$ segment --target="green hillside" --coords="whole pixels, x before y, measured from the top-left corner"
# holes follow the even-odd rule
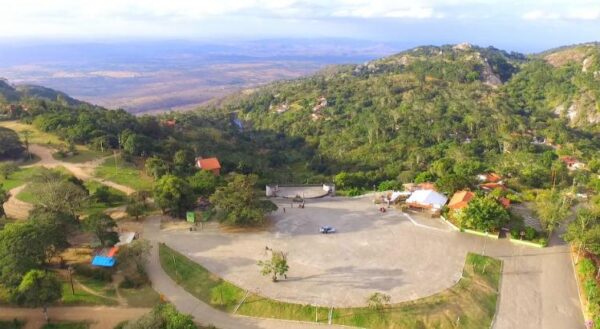
[[[19,103],[34,100],[56,101],[69,106],[76,106],[84,104],[84,102],[75,99],[62,92],[41,86],[23,84],[25,85],[12,85],[6,80],[0,78],[0,104],[13,103]]]
[[[490,48],[483,48],[467,45],[437,47],[420,47],[365,64],[336,67],[307,78],[273,84],[248,93],[237,95],[221,102],[215,110],[237,115],[246,128],[244,135],[265,132],[293,141],[301,148],[290,145],[290,149],[307,149],[304,159],[293,159],[264,143],[263,155],[291,168],[303,167],[318,177],[329,177],[343,171],[360,173],[356,184],[365,188],[389,179],[410,181],[422,171],[432,172],[434,179],[449,175],[468,176],[475,171],[494,169],[517,175],[524,169],[540,172],[549,170],[559,153],[593,158],[598,147],[595,125],[580,124],[555,111],[556,106],[586,92],[592,95],[600,91],[591,66],[589,72],[582,72],[580,62],[555,67],[540,56],[526,56]],[[532,143],[538,139],[564,146],[559,152]],[[202,117],[207,115],[205,110],[195,115]],[[585,109],[595,113],[596,109],[590,106]],[[514,158],[522,158],[518,163],[512,163]],[[531,165],[534,169],[522,167]]]

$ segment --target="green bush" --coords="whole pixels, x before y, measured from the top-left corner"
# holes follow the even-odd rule
[[[350,196],[358,196],[362,194],[362,191],[358,188],[352,188],[348,190],[347,191],[347,195]]]
[[[600,289],[598,286],[596,281],[592,278],[593,279],[588,279],[584,281],[584,290],[586,294],[588,300],[590,304],[598,304],[599,301],[600,303]]]
[[[593,261],[589,259],[586,258],[582,260],[577,264],[577,270],[582,277],[586,279],[593,278],[595,274],[596,270],[596,267]]]
[[[530,227],[525,227],[524,231],[525,233],[524,237],[525,239],[530,241],[534,239],[535,239],[538,234],[538,233],[534,228]]]
[[[394,190],[398,190],[402,188],[402,184],[400,182],[393,180],[388,180],[381,182],[378,186],[378,191],[385,191]]]
[[[92,267],[91,265],[83,264],[80,263],[73,266],[76,274],[89,278],[90,278],[105,282],[112,282],[112,278],[113,270],[109,269],[99,268]]]

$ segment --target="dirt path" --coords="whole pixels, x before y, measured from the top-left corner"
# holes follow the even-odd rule
[[[113,328],[121,322],[138,318],[151,310],[144,308],[97,307],[52,307],[47,310],[52,322],[66,321],[81,322],[92,322],[91,329],[106,329]],[[40,329],[45,323],[43,313],[41,309],[22,308],[12,308],[0,307],[0,319],[11,320],[15,318],[27,321],[24,329]]]
[[[32,144],[29,149],[31,153],[35,154],[41,160],[27,167],[40,166],[48,168],[63,167],[70,171],[76,177],[83,180],[93,180],[105,185],[126,193],[128,195],[134,193],[135,189],[111,181],[93,177],[94,170],[104,161],[109,157],[106,157],[82,163],[71,163],[54,159],[52,155],[54,151],[47,147],[35,144]]]
[[[32,204],[19,200],[15,197],[28,185],[26,184],[19,186],[9,190],[10,197],[7,202],[4,203],[4,209],[7,217],[18,219],[25,219],[28,217],[29,211],[33,208]]]
[[[25,168],[39,166],[49,168],[64,167],[79,179],[96,181],[106,186],[111,187],[128,195],[134,193],[135,189],[110,181],[94,177],[93,175],[94,171],[107,157],[102,158],[87,162],[76,164],[57,160],[52,157],[53,150],[47,147],[35,144],[31,144],[29,149],[31,153],[35,154],[41,160],[33,164],[25,166]],[[8,217],[18,219],[26,219],[33,206],[29,203],[18,200],[16,196],[28,185],[26,184],[13,188],[9,192],[11,196],[4,206],[5,211]]]
[[[125,306],[126,308],[126,300],[124,306],[123,303],[121,299],[119,298],[110,297],[99,293],[88,287],[75,278],[73,278],[73,282],[75,283],[77,287],[92,295],[100,297],[106,299],[112,300],[118,303],[121,307]]]

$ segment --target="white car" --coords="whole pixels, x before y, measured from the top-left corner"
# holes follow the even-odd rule
[[[324,226],[320,227],[320,233],[324,234],[335,233],[336,231],[336,229],[330,226]]]

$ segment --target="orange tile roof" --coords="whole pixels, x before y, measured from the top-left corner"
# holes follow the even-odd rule
[[[119,247],[118,247],[114,246],[116,247],[112,247],[109,251],[107,255],[107,257],[114,257],[118,252],[119,251]]]
[[[485,189],[489,190],[496,189],[506,189],[506,188],[503,184],[497,183],[482,183],[484,184],[480,184],[479,187]]]
[[[418,188],[424,190],[436,190],[435,184],[430,182],[424,182],[417,185]]]
[[[490,173],[486,175],[486,179],[488,183],[489,182],[495,183],[501,180],[501,176],[495,173]]]
[[[498,200],[502,205],[505,208],[509,208],[509,207],[511,203],[512,202],[508,199],[504,197],[500,197]]]
[[[203,159],[198,159],[197,163],[198,167],[204,170],[213,170],[222,168],[217,158],[207,158]]]
[[[470,191],[457,191],[452,197],[448,205],[448,207],[455,210],[464,208],[468,205],[469,201],[475,197],[474,193]]]
[[[564,156],[560,158],[564,163],[570,166],[578,162],[577,158],[572,156]]]

